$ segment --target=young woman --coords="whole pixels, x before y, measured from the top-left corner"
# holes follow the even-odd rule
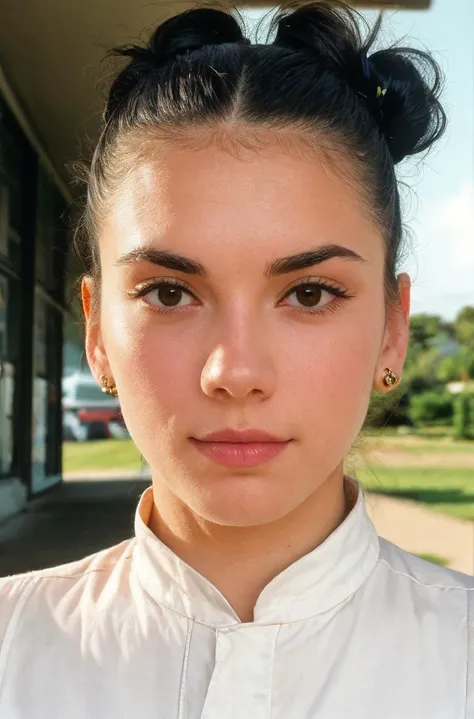
[[[113,83],[90,173],[84,225],[88,268],[82,289],[87,326],[87,355],[93,372],[106,391],[118,395],[130,433],[151,468],[154,479],[137,508],[134,538],[72,564],[2,580],[0,595],[0,717],[7,719],[177,719],[463,719],[474,716],[473,578],[425,563],[378,537],[366,513],[362,489],[343,472],[344,459],[361,430],[373,388],[388,393],[401,376],[408,340],[410,279],[396,270],[401,253],[402,221],[394,167],[407,156],[427,149],[444,131],[438,68],[428,55],[407,48],[371,51],[377,28],[364,40],[355,11],[322,3],[281,12],[275,20],[276,38],[268,45],[250,45],[233,16],[213,9],[198,9],[176,16],[156,29],[147,46],[121,50],[130,61]]]

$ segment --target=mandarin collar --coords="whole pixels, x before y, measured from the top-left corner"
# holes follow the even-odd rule
[[[353,507],[345,519],[322,544],[292,564],[272,580],[261,593],[254,608],[254,625],[279,624],[300,621],[332,609],[346,600],[362,586],[375,568],[379,554],[379,542],[375,528],[367,513],[362,489],[355,480],[347,478],[357,498]],[[151,486],[140,497],[135,517],[135,531],[134,564],[141,587],[160,605],[205,625],[218,628],[240,624],[241,621],[229,603],[216,587],[179,557],[151,532],[148,526],[154,499]]]

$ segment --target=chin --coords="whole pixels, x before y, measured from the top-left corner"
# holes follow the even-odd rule
[[[193,511],[207,521],[224,526],[243,527],[258,526],[278,521],[292,511],[299,504],[294,497],[279,496],[274,487],[270,489],[261,479],[247,477],[236,482],[231,482],[224,481],[220,487],[206,488],[205,492],[188,499],[187,503]]]

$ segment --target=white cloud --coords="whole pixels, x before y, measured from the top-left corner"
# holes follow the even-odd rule
[[[472,287],[474,292],[474,186],[464,185],[456,195],[448,197],[434,212],[432,226],[433,232],[440,235],[450,251],[448,257],[453,268],[458,268],[463,270],[472,269],[473,273],[472,280]]]
[[[408,259],[407,268],[413,278],[413,308],[415,312],[421,311],[435,313],[452,318],[461,307],[467,304],[474,304],[474,184],[464,184],[437,204],[428,204],[421,208],[416,219],[410,224],[415,240],[414,256]]]

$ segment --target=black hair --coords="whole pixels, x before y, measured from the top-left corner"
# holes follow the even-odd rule
[[[319,2],[286,7],[274,15],[267,44],[252,44],[244,35],[242,22],[228,11],[199,7],[174,16],[156,28],[145,47],[134,45],[114,50],[114,54],[130,59],[112,84],[103,118],[102,132],[93,156],[88,179],[87,203],[81,226],[84,231],[80,252],[88,273],[97,279],[101,278],[97,247],[99,207],[113,187],[120,162],[126,158],[127,138],[156,131],[171,132],[194,129],[234,121],[243,127],[259,125],[272,128],[295,127],[303,133],[323,137],[344,151],[356,174],[368,207],[383,231],[386,247],[385,282],[389,297],[397,299],[396,269],[400,257],[403,231],[395,165],[408,156],[427,150],[443,133],[447,120],[439,99],[442,83],[439,67],[428,53],[405,47],[392,47],[370,53],[380,29],[380,17],[371,30],[360,14],[342,3]]]

